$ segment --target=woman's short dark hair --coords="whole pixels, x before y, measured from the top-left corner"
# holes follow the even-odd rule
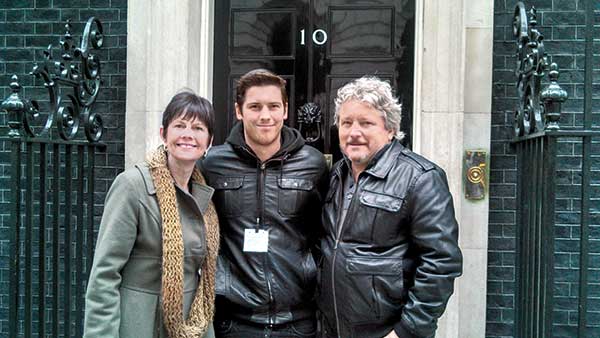
[[[197,119],[205,124],[211,137],[213,136],[214,124],[214,110],[212,104],[206,99],[193,93],[192,91],[186,90],[175,95],[166,107],[162,115],[163,137],[166,137],[166,133],[169,125],[174,119],[181,117],[184,119],[189,120]]]
[[[277,87],[281,90],[282,101],[284,105],[287,104],[288,100],[286,89],[286,81],[281,77],[265,69],[256,69],[250,71],[245,74],[237,81],[236,92],[236,102],[241,109],[245,101],[245,96],[248,89],[257,86],[265,86],[272,85]]]

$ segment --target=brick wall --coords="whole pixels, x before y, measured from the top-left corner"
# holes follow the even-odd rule
[[[495,20],[494,27],[493,94],[490,189],[487,319],[486,337],[513,337],[515,314],[515,253],[517,228],[515,224],[516,197],[516,156],[514,147],[510,145],[513,114],[517,101],[514,70],[516,45],[512,36],[512,15],[517,1],[507,0],[495,0]],[[560,144],[557,177],[555,265],[555,300],[552,336],[557,337],[577,337],[577,312],[579,271],[581,184],[581,160],[582,148],[580,139],[569,139]],[[558,63],[561,69],[560,84],[568,92],[569,98],[563,107],[560,127],[583,127],[585,56],[585,2],[581,0],[538,0],[525,2],[527,10],[533,5],[538,9],[538,26],[545,39],[546,50],[551,60]],[[588,329],[586,337],[600,337],[600,140],[595,139],[592,148],[592,163],[590,257],[588,292]],[[593,108],[594,127],[600,127],[600,96],[594,93]],[[600,59],[596,54],[593,61],[596,74],[599,67]],[[596,5],[594,14],[597,19],[600,5]],[[594,90],[600,80],[594,76]],[[596,29],[595,38],[600,37]]]
[[[117,174],[124,169],[124,140],[125,124],[127,0],[0,0],[0,93],[2,100],[10,94],[10,77],[16,73],[23,88],[22,94],[26,99],[47,99],[47,93],[41,82],[28,75],[35,63],[42,60],[42,52],[51,43],[54,47],[54,59],[59,59],[59,51],[58,44],[65,31],[64,24],[67,19],[71,19],[74,41],[78,46],[85,22],[89,17],[94,16],[100,19],[103,25],[105,38],[103,48],[97,53],[102,63],[103,86],[93,110],[102,116],[105,128],[102,141],[108,145],[106,152],[96,154],[96,183],[95,204],[96,228],[98,223],[106,191]],[[0,218],[0,337],[8,337],[8,287],[9,227],[8,216],[10,203],[10,168],[8,146],[2,143],[0,150]],[[6,131],[5,115],[0,113],[0,134],[4,135]]]

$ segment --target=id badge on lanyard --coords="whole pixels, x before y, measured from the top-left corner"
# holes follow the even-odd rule
[[[244,237],[243,252],[268,252],[269,231],[266,229],[254,228],[250,228],[245,230]]]

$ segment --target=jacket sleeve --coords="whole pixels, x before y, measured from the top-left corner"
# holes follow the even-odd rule
[[[93,263],[86,291],[86,304],[84,324],[84,337],[119,337],[120,317],[120,295],[121,271],[127,262],[136,239],[138,220],[138,198],[135,192],[139,191],[123,173],[116,178],[107,195],[97,240]]]
[[[315,182],[318,193],[318,199],[314,205],[314,209],[311,207],[309,210],[318,210],[318,212],[308,212],[312,215],[310,223],[316,225],[313,229],[311,241],[311,249],[315,262],[318,263],[322,254],[320,247],[320,241],[325,235],[325,231],[321,219],[322,209],[328,190],[329,184],[329,169],[323,156],[319,165],[319,170],[315,178]]]
[[[411,221],[411,232],[412,249],[415,253],[417,263],[413,286],[408,290],[408,299],[401,315],[401,320],[393,328],[400,337],[429,337],[434,335],[437,327],[437,321],[444,311],[449,298],[453,292],[455,278],[462,274],[462,256],[458,243],[458,225],[455,218],[453,203],[445,174],[441,169],[435,168],[420,175],[410,189],[407,200]]]

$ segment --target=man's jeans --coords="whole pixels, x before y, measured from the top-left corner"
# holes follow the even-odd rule
[[[316,328],[317,324],[315,319],[309,319],[301,320],[286,324],[276,325],[263,325],[249,322],[245,322],[229,319],[215,319],[214,326],[216,338],[269,338],[273,337],[280,338],[316,338]]]

